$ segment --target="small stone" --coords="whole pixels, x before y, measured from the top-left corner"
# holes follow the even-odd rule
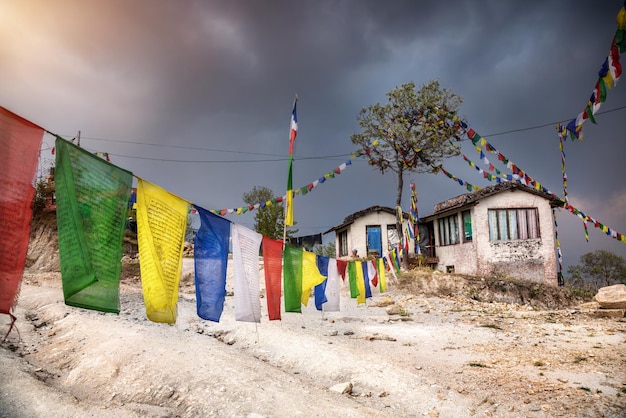
[[[400,315],[403,311],[402,307],[398,305],[390,305],[385,308],[387,314],[390,315]]]
[[[330,391],[342,394],[349,394],[351,393],[353,388],[353,384],[350,382],[342,382],[344,383],[339,383],[334,385],[329,388]]]

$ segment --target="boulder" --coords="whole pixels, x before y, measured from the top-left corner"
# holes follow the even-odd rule
[[[626,309],[626,284],[618,284],[614,285],[600,288],[596,294],[595,299],[599,304],[602,309]]]

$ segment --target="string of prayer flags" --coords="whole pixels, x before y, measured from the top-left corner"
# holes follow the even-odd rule
[[[447,171],[441,166],[439,168],[446,176],[455,181],[460,185],[466,187],[467,190],[471,192],[474,191],[482,189],[478,186],[472,184],[461,179]]]
[[[513,174],[502,174],[499,170],[495,170],[500,177],[496,177],[492,175],[483,177],[491,181],[496,180],[496,182],[500,182],[500,178],[510,181],[514,180],[554,196],[555,198],[560,199],[560,198],[548,190],[538,182],[528,175],[527,173],[501,153],[494,147],[472,129],[468,129],[468,136],[472,141],[476,147],[476,151],[483,155],[482,150],[483,146],[490,153],[497,155],[499,161],[501,161],[507,168],[511,170]],[[463,157],[470,165],[475,167],[475,163],[471,162],[465,155]]]
[[[176,323],[179,284],[182,268],[182,255],[184,244],[185,231],[187,224],[188,202],[154,184],[138,177],[137,194],[137,221],[141,279],[147,318],[154,322],[171,323]]]
[[[559,147],[561,154],[561,160],[562,178],[563,184],[564,200],[568,202],[567,189],[567,175],[565,169],[565,162],[564,141],[566,134],[566,129],[562,125],[558,124],[557,128],[559,139]]]
[[[196,236],[194,246],[194,264],[197,312],[198,316],[208,321],[219,322],[224,306],[226,294],[226,286],[228,255],[230,236],[230,222],[197,205],[194,205],[200,217],[201,224]]]
[[[607,235],[626,244],[626,237],[622,234],[616,231],[586,215],[578,209],[570,205],[567,200],[560,197],[549,190],[530,176],[511,161],[472,129],[470,128],[467,133],[468,136],[476,146],[480,141],[480,147],[476,147],[479,153],[483,147],[491,153],[498,155],[498,159],[506,164],[507,168],[511,168],[518,181],[523,183],[545,193],[562,202],[564,208],[577,216],[585,222],[585,236],[588,241],[587,222],[592,224],[597,228],[601,229]]]
[[[262,242],[264,269],[266,288],[266,297],[269,320],[281,320],[281,315],[280,303],[281,299],[281,286],[283,246],[283,240],[275,239],[263,236]]]
[[[261,309],[260,303],[259,266],[259,251],[262,239],[262,235],[244,226],[237,224],[233,224],[231,229],[232,233],[233,270],[234,286],[235,312],[235,320],[239,321],[260,323]]]
[[[411,196],[411,207],[409,212],[410,216],[409,223],[413,232],[412,239],[414,239],[415,245],[415,253],[419,255],[421,252],[419,241],[420,243],[420,237],[418,225],[419,221],[418,209],[417,205],[418,201],[417,197],[416,186],[414,182],[411,182],[410,186],[412,191]]]
[[[55,143],[56,152],[55,161],[55,178],[59,255],[61,268],[64,298],[67,305],[107,312],[119,313],[119,283],[121,271],[122,246],[132,182],[132,173],[115,166],[57,136]]]
[[[626,52],[626,38],[625,34],[626,20],[626,11],[623,5],[618,13],[616,19],[618,27],[612,40],[609,53],[598,72],[598,78],[585,108],[577,117],[573,119],[567,124],[566,128],[569,132],[572,140],[583,140],[582,130],[582,126],[586,120],[590,120],[594,123],[596,123],[594,116],[600,108],[602,103],[606,101],[607,91],[617,84],[622,72],[622,66],[620,62],[620,53]]]
[[[31,204],[35,195],[35,190],[32,185],[36,173],[37,165],[44,129],[26,120],[4,108],[0,106],[0,142],[2,149],[0,156],[0,182],[2,186],[0,190],[0,230],[3,236],[0,242],[0,313],[10,315],[11,323],[7,335],[12,330],[16,317],[11,313],[17,300],[28,249],[32,208]]]
[[[558,236],[558,226],[556,212],[555,208],[552,208],[553,217],[554,221],[555,241],[557,253],[557,258],[559,270],[558,271],[557,280],[558,286],[564,286],[564,280],[562,272],[562,265],[563,259],[561,250],[560,243]]]
[[[222,216],[233,214],[240,215],[256,209],[263,209],[269,206],[284,202],[287,200],[287,195],[282,195],[284,196],[276,197],[273,199],[242,207],[226,209],[212,209],[211,212]],[[348,160],[322,176],[318,179],[302,187],[292,190],[292,198],[298,195],[305,195],[314,189],[320,184],[325,182],[329,178],[334,178],[336,174],[341,174],[348,166],[352,164],[351,160]]]

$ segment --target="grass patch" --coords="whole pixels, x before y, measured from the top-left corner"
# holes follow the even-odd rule
[[[545,366],[545,363],[543,361],[539,360],[533,363],[534,366],[539,367]]]
[[[587,360],[587,358],[583,356],[576,356],[573,361],[574,364],[578,364],[582,362]]]
[[[587,387],[582,386],[577,389],[582,390],[584,390],[582,391],[589,392],[590,394],[591,390],[591,389]]]

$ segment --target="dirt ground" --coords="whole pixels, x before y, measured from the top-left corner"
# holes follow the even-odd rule
[[[17,327],[0,347],[0,417],[171,417],[224,416],[243,417],[332,416],[362,417],[397,416],[464,417],[478,416],[527,417],[626,417],[626,320],[595,317],[579,309],[542,310],[517,304],[480,302],[464,297],[440,297],[410,294],[391,282],[388,294],[377,294],[364,306],[357,306],[344,288],[341,312],[320,314],[311,303],[301,314],[285,313],[281,321],[268,321],[266,314],[259,325],[234,321],[234,297],[228,297],[222,320],[218,323],[201,320],[196,314],[192,282],[189,270],[192,259],[186,259],[176,325],[155,324],[146,319],[139,278],[125,279],[121,285],[121,314],[105,314],[64,305],[59,273],[26,273],[17,309]],[[7,318],[0,329],[6,331]]]
[[[626,318],[601,318],[558,297],[559,293],[532,286],[521,290],[505,281],[490,281],[437,274],[407,275],[401,283],[390,282],[387,294],[374,293],[374,297],[359,307],[343,286],[340,312],[321,314],[311,301],[301,314],[283,313],[282,321],[269,321],[265,313],[259,325],[234,321],[234,298],[230,292],[220,323],[204,321],[196,315],[192,257],[184,260],[176,325],[152,323],[146,318],[139,276],[133,275],[133,263],[127,264],[121,285],[121,313],[117,315],[65,306],[58,267],[49,239],[36,231],[16,310],[17,327],[0,346],[0,417],[293,417],[416,417],[626,417]],[[6,334],[8,318],[0,315],[0,335]]]

